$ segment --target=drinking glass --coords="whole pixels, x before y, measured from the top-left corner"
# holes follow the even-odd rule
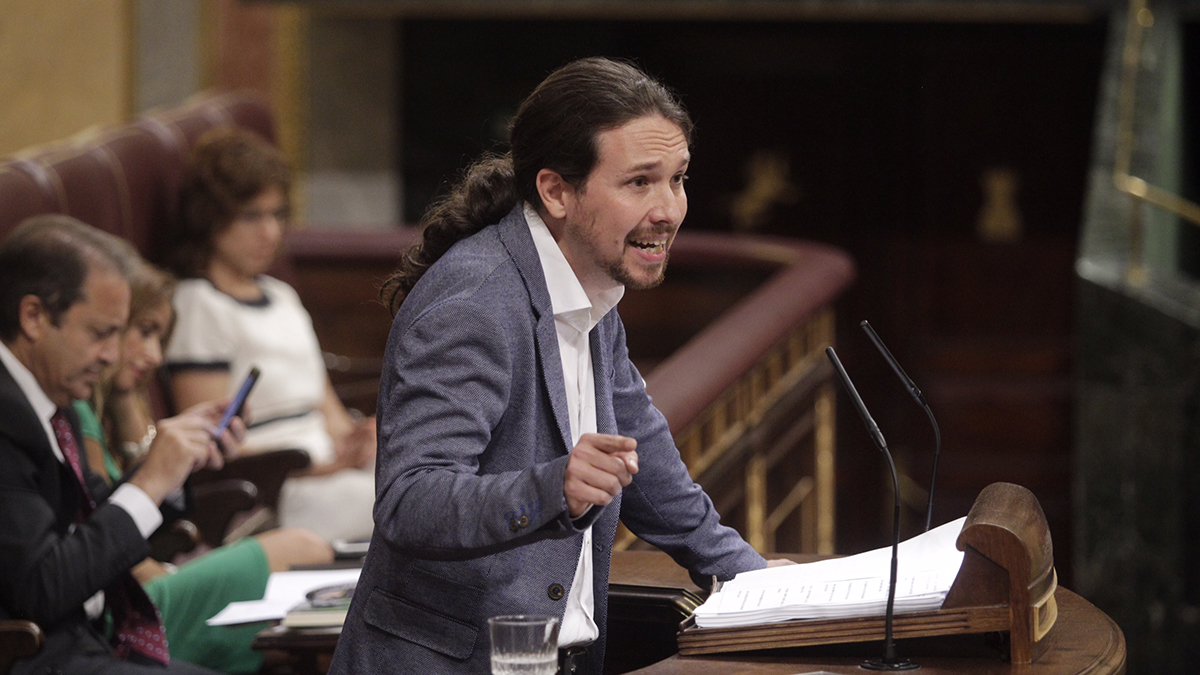
[[[557,670],[557,650],[559,619],[555,617],[531,615],[510,615],[489,618],[489,629],[491,641],[491,667],[493,675],[555,675]]]

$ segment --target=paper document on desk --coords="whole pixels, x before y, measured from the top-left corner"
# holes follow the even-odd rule
[[[890,576],[891,546],[853,556],[746,572],[725,583],[719,592],[714,593],[693,613],[699,628],[714,628],[771,623],[795,619],[819,619],[879,616],[885,614]],[[966,518],[961,518],[901,543],[899,547],[895,610],[896,614],[938,610],[956,577],[964,555],[954,545]]]
[[[233,602],[220,612],[206,621],[208,626],[229,625],[270,620],[282,620],[289,610],[305,600],[306,594],[315,589],[332,585],[356,582],[361,572],[360,568],[344,569],[284,572],[277,572],[270,574],[263,600]]]

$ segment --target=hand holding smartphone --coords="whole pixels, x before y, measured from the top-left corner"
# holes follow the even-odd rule
[[[252,367],[225,411],[219,423],[213,430],[213,436],[220,446],[220,438],[227,429],[233,418],[240,413],[250,392],[259,378],[260,372],[259,367]]]

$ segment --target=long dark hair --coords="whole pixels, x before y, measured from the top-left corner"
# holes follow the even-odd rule
[[[672,92],[629,62],[597,57],[577,60],[554,71],[523,101],[512,124],[510,153],[485,156],[466,169],[450,192],[431,205],[422,217],[423,239],[404,253],[396,271],[382,284],[379,297],[394,313],[423,274],[455,243],[500,220],[522,199],[536,206],[541,204],[535,178],[542,169],[552,170],[577,189],[583,185],[598,161],[597,135],[642,117],[658,114],[678,125],[690,143],[693,126],[689,116]]]

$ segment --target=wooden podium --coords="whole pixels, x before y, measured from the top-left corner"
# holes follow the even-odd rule
[[[959,616],[962,626],[919,634],[935,636],[902,642],[904,652],[922,665],[918,673],[968,675],[1119,675],[1124,673],[1125,641],[1119,627],[1105,614],[1072,591],[1045,586],[1054,581],[1050,538],[1044,537],[1045,566],[1033,564],[1023,543],[1018,550],[1026,556],[1023,569],[1020,556],[1005,557],[1000,551],[1013,551],[1014,542],[1028,541],[1029,525],[1010,528],[1011,518],[996,524],[979,511],[1017,512],[1004,504],[1012,498],[1023,499],[1021,487],[993,485],[982,493],[958,540],[960,547],[971,546],[951,594],[966,599],[987,591],[994,604],[943,610],[932,615]],[[704,598],[685,570],[660,551],[622,551],[613,553],[610,581],[606,674],[633,672],[642,675],[792,675],[824,671],[840,675],[861,674],[861,659],[879,654],[878,642],[862,644],[858,641],[883,639],[883,619],[855,620],[873,629],[857,629],[863,635],[816,642],[802,639],[787,644],[774,633],[762,638],[762,646],[738,646],[696,656],[675,654],[676,639],[682,644],[701,632],[692,629],[677,636],[677,626]],[[278,626],[264,630],[255,641],[254,648],[284,651],[293,657],[285,666],[298,673],[322,674],[339,636],[340,628],[299,630]],[[1022,625],[1029,628],[1031,665],[1020,664],[1018,646],[1012,645],[1013,662],[1005,661],[988,641],[973,635],[972,622],[985,618],[998,630],[1014,633],[1013,642],[1020,640]],[[968,573],[967,560],[977,555],[987,560],[971,564],[985,570],[1003,570],[1007,574],[988,583],[984,572]],[[1025,522],[1045,526],[1039,507]],[[1007,572],[1019,578],[1045,582],[1011,585]],[[821,556],[799,554],[787,556],[805,563]],[[1009,612],[1014,607],[1028,606],[1028,612]],[[970,539],[967,531],[978,532],[981,540]],[[903,639],[918,633],[897,633]],[[980,583],[967,584],[969,576]]]
[[[1009,658],[1013,664],[1034,663],[1045,649],[1045,639],[1055,625],[1058,610],[1056,599],[1057,582],[1050,534],[1043,511],[1033,494],[1021,486],[997,482],[984,489],[969,512],[956,544],[964,553],[963,563],[940,611],[895,615],[894,632],[896,639],[998,632],[1008,632]],[[702,629],[686,623],[678,637],[679,653],[683,656],[883,640],[886,622],[881,616],[844,619],[801,620],[742,627]]]

